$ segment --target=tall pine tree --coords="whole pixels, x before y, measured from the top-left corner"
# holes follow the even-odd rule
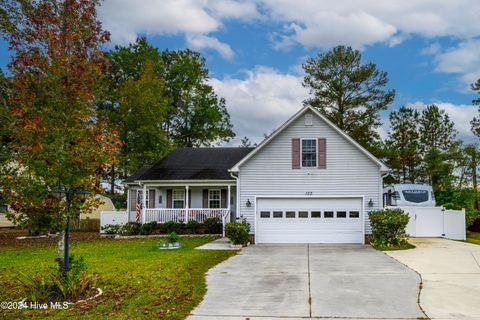
[[[303,66],[306,73],[304,80],[304,86],[311,90],[312,97],[304,101],[305,104],[315,107],[335,124],[363,146],[375,153],[380,143],[380,137],[376,130],[381,124],[379,112],[387,109],[388,105],[393,101],[395,94],[394,90],[386,90],[385,88],[388,83],[387,73],[378,70],[375,64],[371,63],[362,64],[360,51],[344,46],[338,46],[327,52],[318,54],[317,58],[309,58]]]
[[[421,159],[420,152],[419,129],[418,125],[420,117],[420,113],[416,110],[402,106],[398,111],[393,111],[390,115],[390,131],[386,142],[388,163],[392,170],[392,173],[396,182],[404,183],[409,182],[414,183],[420,174],[420,170]]]
[[[424,180],[432,185],[435,191],[440,191],[445,190],[451,187],[453,182],[453,176],[454,162],[453,155],[457,154],[458,143],[456,139],[457,132],[454,128],[454,124],[450,119],[448,115],[444,110],[440,110],[434,103],[422,111],[420,122],[420,136],[421,148],[423,159],[423,172]]]

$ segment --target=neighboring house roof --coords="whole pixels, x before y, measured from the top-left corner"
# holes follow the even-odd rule
[[[219,147],[217,148],[179,148],[175,149],[163,159],[148,168],[143,167],[124,181],[127,183],[136,181],[175,180],[231,180],[233,179],[228,171],[232,166],[243,158],[255,148],[237,147]]]
[[[352,138],[334,124],[318,111],[310,106],[306,106],[301,109],[289,119],[282,125],[278,128],[264,140],[250,153],[243,158],[230,169],[231,172],[238,172],[241,165],[245,163],[250,159],[260,150],[286,128],[303,114],[309,110],[315,114],[325,122],[329,126],[342,136],[354,146],[357,148],[375,163],[379,166],[382,172],[388,172],[389,170],[388,166],[387,166]]]

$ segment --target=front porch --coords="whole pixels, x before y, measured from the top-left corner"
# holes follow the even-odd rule
[[[159,182],[144,183],[130,186],[128,194],[128,221],[143,223],[153,222],[162,223],[171,221],[179,223],[187,223],[192,220],[202,223],[209,218],[221,218],[223,226],[228,222],[236,220],[235,208],[236,206],[236,185],[234,181],[215,181],[206,183],[198,181],[189,183]]]

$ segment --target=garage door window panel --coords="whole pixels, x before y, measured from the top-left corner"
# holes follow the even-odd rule
[[[349,214],[349,218],[358,218],[360,217],[359,212],[360,211],[350,211]]]
[[[298,217],[301,218],[308,218],[308,211],[299,211],[298,213]]]
[[[324,218],[334,218],[334,211],[325,211],[324,214]]]
[[[283,218],[283,212],[281,211],[274,211],[273,214],[273,218]]]
[[[305,168],[309,168],[316,167],[317,165],[317,140],[315,139],[302,139],[301,144],[301,151],[302,167]]]
[[[261,211],[260,214],[260,218],[270,218],[270,211]]]
[[[321,218],[321,211],[312,211],[311,214],[311,218]]]
[[[296,216],[295,211],[286,211],[286,218],[295,218]]]
[[[346,218],[347,216],[347,212],[345,211],[337,211],[336,216],[338,218]]]

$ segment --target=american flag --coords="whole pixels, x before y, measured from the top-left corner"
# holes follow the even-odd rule
[[[136,222],[139,223],[140,223],[141,206],[141,203],[137,202],[136,207]]]

